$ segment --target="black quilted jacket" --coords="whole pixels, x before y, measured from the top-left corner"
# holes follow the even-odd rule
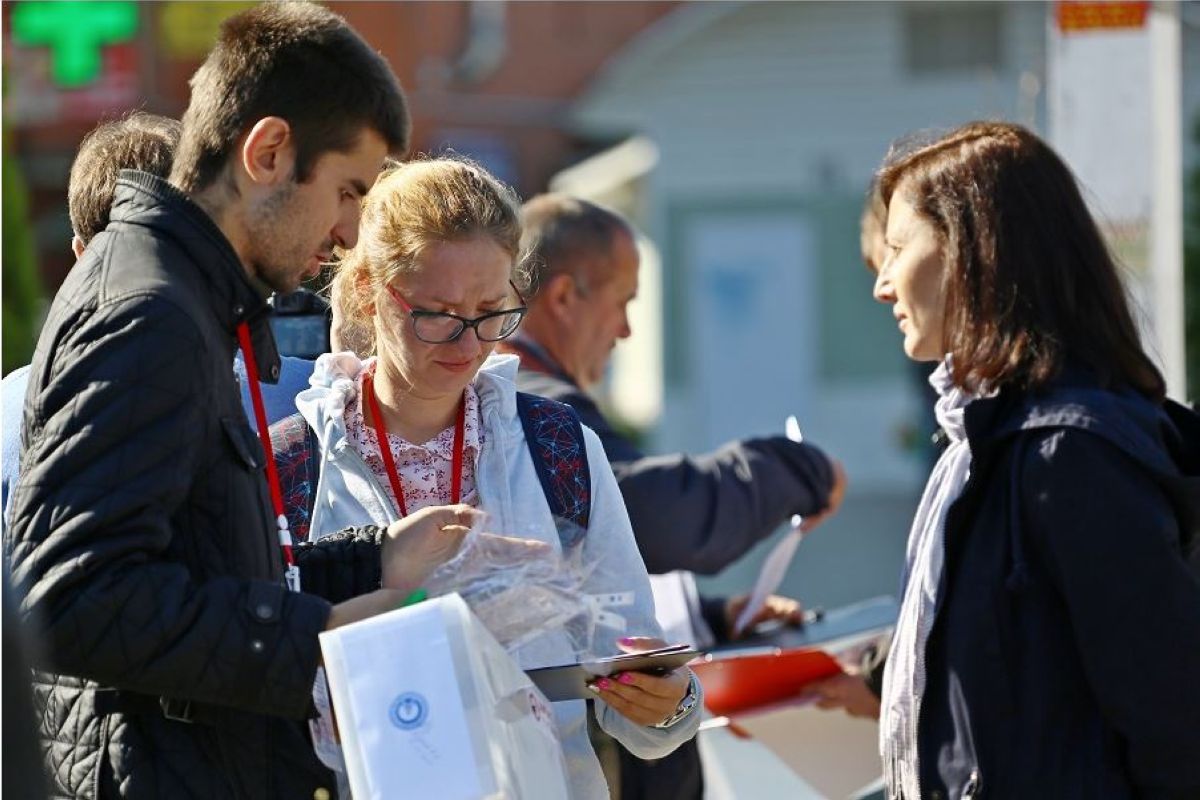
[[[265,479],[261,446],[248,425],[231,368],[239,321],[250,320],[262,373],[277,374],[278,357],[264,316],[266,306],[225,238],[207,215],[166,182],[142,173],[121,173],[109,227],[94,239],[56,296],[33,359],[23,423],[22,473],[5,542],[24,615],[39,630],[41,651],[33,692],[54,797],[221,798],[313,797],[333,782],[313,756],[305,722],[319,653],[318,638],[335,597],[286,592]],[[309,591],[336,585],[345,596],[379,585],[378,530],[351,531],[300,552],[304,585]]]

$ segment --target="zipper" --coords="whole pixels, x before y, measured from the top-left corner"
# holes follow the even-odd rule
[[[962,800],[974,800],[979,794],[982,788],[982,784],[980,772],[978,768],[973,768],[969,776],[969,779],[963,790]]]

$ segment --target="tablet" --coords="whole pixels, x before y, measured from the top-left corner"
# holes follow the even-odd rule
[[[596,695],[587,688],[587,684],[595,678],[621,672],[634,671],[658,675],[664,675],[686,664],[701,654],[686,644],[682,644],[655,650],[626,654],[574,664],[526,670],[526,674],[551,702],[592,698]]]

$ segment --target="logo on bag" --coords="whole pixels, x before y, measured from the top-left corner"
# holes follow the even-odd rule
[[[553,715],[550,709],[534,690],[530,689],[527,693],[530,706],[530,711],[534,719],[541,724],[553,724]]]
[[[392,724],[402,730],[413,730],[423,726],[428,716],[428,703],[421,694],[414,692],[407,692],[398,696],[393,702],[390,708],[389,714]]]

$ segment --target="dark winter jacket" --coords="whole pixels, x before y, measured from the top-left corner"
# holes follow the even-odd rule
[[[266,305],[223,235],[207,215],[166,182],[145,174],[123,171],[117,185],[110,226],[92,241],[55,298],[33,359],[24,416],[22,469],[5,543],[24,614],[40,630],[40,659],[33,692],[54,797],[221,798],[313,797],[314,790],[334,785],[312,754],[305,723],[319,653],[317,635],[327,623],[332,597],[290,593],[281,582],[282,563],[263,475],[264,453],[245,417],[232,370],[238,322],[249,319],[262,374],[278,375],[278,359],[265,318]],[[376,530],[346,533],[320,551],[301,552],[305,587],[338,586],[347,595],[378,585]]]
[[[679,569],[711,573],[723,569],[795,513],[810,514],[825,508],[832,483],[832,470],[826,457],[816,448],[780,437],[732,442],[713,454],[697,456],[678,455],[647,457],[612,427],[593,401],[535,345],[518,343],[509,349],[523,358],[517,381],[519,390],[555,399],[573,407],[581,420],[599,435],[622,492],[640,552],[651,574]],[[702,797],[704,785],[698,747],[693,739],[662,760],[643,761],[620,749],[620,796],[629,800],[669,797],[678,800]],[[701,598],[702,615],[719,641],[728,638],[724,598]]]
[[[647,456],[611,427],[592,399],[556,366],[528,356],[519,343],[508,348],[523,358],[517,386],[522,391],[547,397],[570,405],[600,437],[619,484],[647,570],[654,575],[680,569],[711,575],[729,565],[795,514],[811,515],[826,508],[833,483],[833,470],[827,457],[813,445],[792,442],[782,436],[735,440],[708,454],[694,456],[685,454]]]
[[[1196,554],[1200,539],[1200,433],[1195,416],[1175,405],[1172,413],[1136,394],[1101,391],[1084,373],[1076,371],[1039,396],[1008,392],[972,403],[965,411],[973,471],[963,492],[948,512],[945,531],[945,564],[937,617],[925,652],[927,684],[919,714],[918,743],[922,791],[931,800],[946,798],[1200,798],[1200,580]]]

